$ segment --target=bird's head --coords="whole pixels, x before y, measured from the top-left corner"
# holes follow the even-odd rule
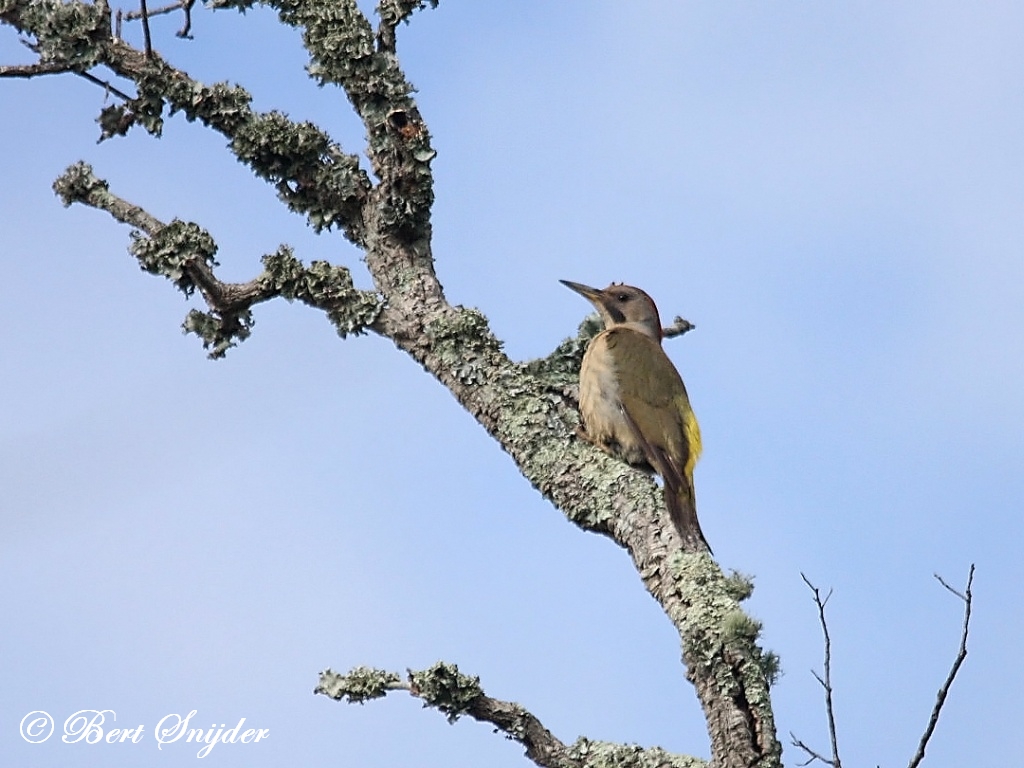
[[[614,283],[602,290],[566,280],[559,280],[562,284],[588,299],[598,311],[606,329],[624,326],[642,333],[659,342],[662,338],[662,328],[658,311],[656,305],[647,293],[636,287]]]

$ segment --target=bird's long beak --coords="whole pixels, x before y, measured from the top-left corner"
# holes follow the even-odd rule
[[[603,291],[591,287],[583,284],[565,280],[559,280],[562,284],[583,296],[596,305],[600,305],[602,295]]]

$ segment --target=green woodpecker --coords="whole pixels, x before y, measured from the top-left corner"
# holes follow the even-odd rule
[[[698,522],[693,484],[693,470],[701,451],[700,431],[681,376],[662,348],[662,327],[656,306],[648,294],[638,288],[615,283],[602,290],[562,279],[564,285],[588,299],[597,309],[606,328],[590,342],[583,359],[580,374],[579,406],[584,430],[582,436],[611,455],[639,468],[659,474],[663,478],[665,503],[674,526],[689,548],[710,550]]]

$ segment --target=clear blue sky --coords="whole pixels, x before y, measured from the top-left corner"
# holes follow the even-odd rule
[[[1024,468],[1024,90],[1024,6],[1010,2],[844,3],[448,2],[399,29],[400,54],[436,144],[435,255],[450,300],[482,309],[517,360],[546,355],[589,310],[557,280],[636,283],[698,329],[669,343],[702,423],[707,449],[696,478],[702,525],[722,564],[757,577],[750,605],[785,672],[774,693],[779,732],[828,748],[820,689],[808,670],[821,667],[817,616],[799,572],[835,591],[830,608],[839,735],[848,765],[904,766],[910,758],[957,646],[963,607],[931,578],[934,571],[961,587],[971,561],[978,565],[971,651],[930,748],[927,766],[1015,765],[1021,625]],[[126,252],[129,231],[92,209],[62,209],[49,184],[69,163],[86,158],[116,191],[160,217],[196,220],[217,238],[225,279],[251,278],[261,256],[287,241],[301,258],[343,262],[368,286],[358,254],[337,235],[318,238],[223,149],[224,140],[176,116],[159,142],[142,133],[96,146],[103,92],[79,78],[0,82],[0,231],[5,272],[0,291],[0,616],[0,753],[5,764],[23,766],[194,766],[197,750],[180,742],[157,750],[151,729],[164,714],[197,710],[196,722],[270,728],[266,743],[217,747],[205,760],[218,766],[522,766],[521,748],[471,720],[452,725],[402,694],[358,708],[312,696],[318,670],[366,664],[402,671],[445,659],[480,677],[490,695],[521,702],[566,742],[582,735],[708,755],[704,723],[679,661],[678,639],[618,548],[572,527],[521,478],[508,458],[437,383],[380,338],[339,340],[320,314],[281,301],[258,309],[254,337],[215,364],[178,328],[189,306],[165,281],[143,274]],[[173,38],[179,18],[153,21],[156,46],[197,78],[244,83],[261,109],[280,108],[329,129],[350,152],[361,149],[363,131],[338,90],[310,85],[298,36],[265,11],[240,15],[197,11],[192,42]],[[118,728],[145,724],[148,737],[137,745],[26,744],[17,734],[21,717],[38,708],[62,720],[79,709],[114,709]],[[0,62],[27,60],[11,30],[0,28]]]

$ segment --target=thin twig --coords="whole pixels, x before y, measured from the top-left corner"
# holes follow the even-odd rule
[[[961,637],[958,653],[944,683],[938,692],[927,726],[914,756],[910,762],[908,768],[917,768],[924,758],[927,745],[937,725],[940,714],[952,684],[967,655],[967,644],[973,597],[971,591],[975,569],[973,562],[970,567],[965,591],[962,593],[952,587],[937,574],[934,574],[935,578],[949,591],[963,601],[965,605]]]
[[[675,316],[672,324],[663,328],[662,331],[663,338],[671,338],[682,335],[694,329],[695,325],[679,316]]]
[[[170,13],[184,7],[188,0],[177,0],[177,1],[151,10],[147,9],[146,14],[150,19],[156,16]],[[124,18],[129,21],[132,21],[143,18],[143,13],[140,9],[124,12]]]
[[[108,93],[112,93],[126,101],[132,98],[109,83],[87,72],[81,71],[66,63],[50,62],[38,62],[31,65],[22,65],[0,66],[0,77],[31,77],[50,74],[61,74],[70,72],[104,88]],[[22,44],[32,52],[38,54],[39,50],[38,44],[22,39]]]
[[[37,62],[39,63],[20,65],[0,65],[0,77],[23,78],[29,78],[43,75],[56,74],[61,74],[72,71],[68,65],[64,63],[54,62]]]
[[[150,30],[149,25],[149,16],[147,8],[147,0],[140,0],[140,16],[142,23],[144,38],[144,43],[145,55],[147,59],[152,59],[152,47]]]
[[[121,91],[108,82],[89,73],[76,70],[64,63],[50,62],[39,62],[34,64],[22,65],[0,65],[0,78],[29,78],[47,75],[72,73],[86,80],[102,87],[109,93],[113,94],[126,101],[132,99],[129,95]]]
[[[179,31],[175,33],[177,37],[184,38],[190,38],[191,23],[191,12],[196,0],[177,0],[174,2],[152,10],[147,10],[145,14],[140,10],[136,11],[129,11],[124,14],[124,19],[131,21],[142,19],[146,17],[151,18],[160,15],[171,13],[180,9],[184,12],[185,19],[182,27]]]
[[[832,761],[816,752],[796,737],[794,733],[790,732],[791,741],[792,745],[801,749],[809,756],[807,760],[797,765],[802,766],[807,766],[817,760],[830,765]]]
[[[112,85],[111,83],[86,72],[75,72],[76,75],[104,88],[108,92],[126,101],[130,101],[132,97]]]
[[[826,758],[808,747],[791,733],[792,744],[807,753],[810,759],[802,765],[807,765],[815,760],[819,760],[836,768],[841,768],[836,728],[833,695],[833,689],[831,683],[831,642],[825,614],[825,607],[832,594],[831,589],[823,599],[819,589],[811,583],[805,574],[801,573],[802,580],[812,591],[819,615],[819,619],[824,637],[824,657],[823,676],[812,670],[812,674],[825,691],[826,709],[832,753],[831,759]]]
[[[192,21],[191,14],[195,1],[196,0],[184,0],[182,7],[184,14],[184,22],[182,27],[176,34],[177,37],[191,39],[191,29]]]

